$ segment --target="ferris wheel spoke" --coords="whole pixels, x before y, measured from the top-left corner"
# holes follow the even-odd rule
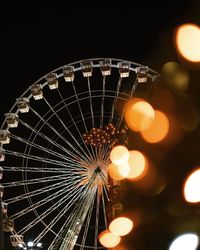
[[[55,218],[58,218],[59,216],[63,216],[63,212],[65,211],[65,212],[76,202],[77,202],[82,195],[82,193],[80,192],[76,192],[76,194],[72,193],[66,195],[62,197],[59,201],[55,202],[52,206],[48,208],[45,212],[41,213],[39,217],[37,217],[21,230],[17,233],[22,234],[23,234],[31,228],[40,222],[42,222],[44,218],[48,216],[50,214],[56,209],[64,203],[66,202],[66,198],[73,198],[67,204],[57,215],[54,219],[55,222]],[[47,227],[46,226],[46,225],[45,223],[46,231],[48,231],[51,229]]]
[[[46,204],[50,202],[51,201],[49,196],[47,200],[47,198],[39,201],[39,202],[34,203],[20,211],[12,215],[11,218],[15,220],[23,216],[25,216],[29,213],[33,211],[37,208],[41,207]],[[51,199],[55,198],[56,196],[55,197],[52,195],[51,194]],[[60,193],[59,191],[60,195],[62,195],[61,191]],[[60,196],[57,194],[56,194],[56,195]]]
[[[104,107],[105,93],[105,88],[106,80],[106,76],[103,76],[102,81],[103,81],[102,84],[102,91],[101,106],[101,113],[100,126],[101,128],[105,125],[103,123],[104,113]]]
[[[96,200],[96,209],[95,224],[95,230],[94,245],[94,249],[96,250],[97,248],[98,230],[99,232],[99,215],[100,203],[100,199],[102,191],[101,186],[98,186]]]
[[[123,107],[122,113],[120,118],[117,123],[116,127],[117,129],[120,128],[121,125],[123,121],[125,113],[126,107],[126,103]],[[133,97],[133,96],[138,84],[138,78],[136,78],[134,84],[132,86],[129,99],[130,101]]]
[[[74,238],[75,235],[78,236],[80,232],[81,228],[80,226],[82,226],[84,222],[90,208],[93,200],[95,196],[97,188],[95,187],[93,187],[90,191],[90,183],[88,183],[87,187],[84,192],[82,197],[76,205],[74,209],[71,214],[71,216],[69,220],[69,229],[70,229],[72,233],[71,233],[64,238],[63,243],[61,247],[61,249],[73,249],[74,245],[76,244],[77,238]]]
[[[108,144],[106,144],[103,148],[103,158],[105,162],[110,163],[110,148]]]
[[[78,151],[73,145],[62,136],[51,124],[42,117],[41,117],[39,113],[31,107],[30,106],[30,110],[40,119],[41,119],[42,122],[48,127],[66,144],[73,150],[71,153],[74,152],[76,152],[77,156],[77,158],[79,158],[81,160],[87,160],[87,158]]]
[[[6,150],[6,154],[13,155],[13,156],[25,158],[29,160],[39,161],[40,162],[47,163],[55,165],[62,166],[63,168],[66,167],[73,169],[77,169],[77,167],[78,167],[83,170],[86,169],[81,165],[79,164],[82,162],[80,162],[76,164],[74,163],[70,164],[70,159],[64,162],[47,158],[41,157],[34,155],[26,154],[19,152],[12,151],[8,150]]]
[[[49,185],[45,187],[31,191],[21,195],[15,196],[11,198],[5,200],[6,203],[11,204],[22,200],[28,198],[42,194],[50,191],[55,190],[59,188],[61,188],[67,185],[66,182],[66,180],[63,181],[55,184]]]
[[[94,116],[93,108],[92,99],[90,81],[90,77],[87,77],[88,89],[89,93],[90,107],[91,114],[92,124],[93,129],[95,127]]]
[[[62,191],[64,190],[60,190],[43,199],[38,199],[40,200],[34,203],[35,204],[31,203],[31,205],[16,213],[11,216],[12,219],[16,219],[27,214],[28,213],[46,204],[47,203],[48,203],[53,199],[59,197],[63,194],[67,192]],[[63,186],[65,185],[61,185],[61,187]],[[30,197],[25,197],[28,198]]]
[[[78,156],[72,152],[68,150],[64,147],[51,139],[50,138],[39,131],[35,129],[28,124],[19,119],[19,123],[23,125],[29,129],[37,135],[38,135],[42,138],[49,142],[52,145],[57,147],[57,149],[61,150],[66,154],[69,156],[70,156],[72,163],[73,161],[78,162],[80,162],[80,160]]]
[[[74,208],[74,209],[71,214],[70,221],[69,219],[71,233],[67,234],[66,235],[64,239],[60,249],[73,249],[74,246],[76,242],[77,238],[75,240],[74,236],[79,235],[83,222],[84,222],[87,215],[93,199],[95,197],[97,189],[97,186],[92,186],[98,175],[98,167],[93,173],[91,176],[90,180],[89,180],[83,193],[81,198]],[[75,222],[79,221],[79,223],[78,224]]]
[[[5,166],[4,164],[3,169],[4,167],[4,171],[9,171],[24,172],[28,172],[32,173],[30,172],[47,173],[65,173],[67,175],[72,175],[71,170],[71,169],[64,168],[62,167],[58,168],[57,166],[57,168],[49,167],[50,168],[46,167],[36,167],[28,166],[27,168],[23,168],[20,166],[21,167],[13,166]],[[78,169],[77,170],[79,173]]]
[[[92,203],[89,209],[87,217],[85,224],[85,226],[82,239],[81,243],[80,250],[84,250],[84,246],[86,241],[87,236],[89,227],[91,222],[91,218],[93,210],[95,200],[95,196],[94,195],[92,202]]]
[[[4,186],[8,191],[4,196],[4,200],[11,209],[9,217],[17,227],[10,229],[13,238],[17,235],[28,238],[29,234],[33,235],[34,246],[43,241],[46,250],[69,250],[78,249],[82,250],[91,249],[98,250],[103,248],[98,241],[98,235],[102,228],[108,229],[108,211],[107,206],[113,198],[111,190],[113,183],[108,171],[108,167],[110,163],[110,152],[115,143],[123,143],[128,135],[124,133],[128,129],[125,122],[126,103],[132,99],[136,90],[138,83],[144,83],[149,79],[155,79],[157,72],[150,70],[145,66],[132,62],[119,59],[99,58],[95,58],[76,62],[58,68],[43,76],[31,85],[20,97],[7,114],[2,126],[9,133],[0,132],[8,138],[0,138],[1,143],[0,157],[4,161],[2,165],[6,175]],[[11,145],[3,146],[11,139]],[[32,102],[32,98],[41,101]],[[128,87],[124,84],[128,82]]]
[[[99,147],[98,150],[99,150],[98,155],[100,161],[104,161],[105,148],[105,144],[103,145],[101,146],[103,147]]]
[[[79,98],[78,97],[78,96],[74,82],[72,82],[72,84],[74,92],[76,99],[76,100],[78,107],[82,120],[85,130],[86,133],[88,133],[88,129],[86,124],[85,119],[82,108],[80,102]],[[91,151],[93,156],[93,158],[95,158],[95,154],[92,146],[90,146]]]
[[[102,200],[103,214],[104,214],[103,219],[104,217],[105,228],[108,228],[107,218],[106,209],[106,203],[104,193],[104,187],[103,189],[102,194],[102,198],[101,196]],[[105,187],[106,193],[107,195],[107,191]],[[108,198],[107,196],[107,200],[108,202]]]
[[[45,205],[51,203],[52,199],[57,199],[64,194],[66,195],[60,199],[55,203],[54,202],[53,206],[49,206],[51,207],[43,212],[43,218],[44,218],[60,206],[67,201],[67,193],[62,190],[60,190],[58,191],[47,198],[45,199],[40,200],[40,201],[34,204],[32,204],[28,207],[11,216],[12,219],[16,219],[21,217],[31,212],[32,211],[36,212],[36,209]],[[71,191],[68,197],[70,198],[72,197],[68,204],[69,206],[72,201],[73,203],[74,196],[75,198],[77,194],[77,190]],[[33,227],[35,225],[34,223]],[[38,220],[37,223],[39,222]],[[29,225],[28,227],[30,227]]]
[[[64,127],[65,131],[67,131],[69,135],[73,140],[81,151],[78,151],[76,147],[74,147],[71,143],[67,141],[70,147],[72,147],[75,151],[76,152],[82,156],[83,159],[85,155],[87,157],[86,153],[85,152],[78,142],[77,140],[72,133],[66,126],[65,124],[57,113],[53,108],[49,102],[48,102],[46,98],[43,98],[46,103],[56,117],[63,127]],[[64,137],[61,138],[64,139],[66,141]],[[87,159],[86,157],[85,159]]]
[[[84,116],[80,103],[77,93],[74,82],[72,82],[72,84],[75,95],[78,106],[79,111],[81,116],[84,127],[86,132],[88,132],[88,130],[85,120]]]
[[[65,232],[67,227],[68,228],[70,227],[68,226],[72,219],[72,217],[68,217],[67,220],[64,221],[63,225],[59,231],[56,235],[53,241],[52,242],[51,246],[49,246],[48,250],[54,250],[58,249],[59,246],[61,241],[62,241],[62,236],[63,232]],[[82,236],[86,238],[89,225],[91,216],[93,210],[94,200],[94,196],[93,199],[91,206],[90,205],[88,216],[90,217],[87,217],[86,225],[84,231],[84,235],[85,236]],[[83,238],[81,245],[80,244],[81,249],[80,247],[81,250],[83,246],[84,248],[84,244],[85,242]],[[43,237],[41,234],[40,238],[40,240],[42,236]],[[76,215],[75,213],[74,215]],[[37,239],[38,241],[38,238]]]
[[[57,208],[62,205],[62,203],[66,202],[68,200],[67,196],[66,191],[62,190],[60,190],[55,193],[54,193],[43,199],[41,199],[37,202],[16,213],[11,216],[12,219],[16,219],[25,215],[38,208],[50,203],[54,198],[54,200],[59,199],[56,203],[57,206],[54,208]],[[69,191],[70,191],[69,199],[70,198],[78,193],[76,189],[73,190],[74,187],[72,185]],[[59,197],[60,197],[65,194],[64,199],[63,196],[60,200]],[[61,188],[63,186],[62,184]]]
[[[121,76],[118,80],[116,94],[113,101],[112,106],[111,112],[109,120],[109,122],[112,122],[113,120],[114,115],[116,106],[117,98],[118,98],[119,92],[121,85],[122,79]]]
[[[4,183],[4,186],[8,188],[8,187],[19,186],[26,184],[27,185],[39,183],[44,182],[49,182],[58,180],[67,179],[66,175],[64,174],[59,174],[61,175],[46,177],[30,179],[24,181],[23,179],[22,181],[8,182]],[[67,178],[72,179],[72,177],[70,176]]]
[[[77,132],[78,132],[79,136],[80,137],[82,142],[84,144],[86,151],[87,149],[88,154],[90,157],[90,159],[94,160],[94,156],[95,158],[94,154],[92,155],[85,142],[85,140],[84,140],[79,128],[78,127],[74,119],[74,118],[71,113],[60,91],[59,90],[58,88],[57,90],[61,99],[64,104],[65,108],[66,109],[68,114],[69,114],[70,118],[73,123],[74,127],[75,127]],[[79,142],[78,143],[80,146]]]
[[[57,247],[59,244],[61,240],[61,237],[62,233],[64,230],[66,226],[67,222],[67,220],[64,220],[62,227],[61,227],[57,233],[58,234],[54,234],[55,237],[54,238],[51,243],[51,244],[48,248],[47,250],[53,250],[57,249]],[[40,242],[44,236],[42,235],[41,235],[37,237],[37,240],[35,240],[36,244],[39,240]]]
[[[101,147],[97,147],[99,148],[96,148],[97,162],[101,162],[102,160],[101,154],[102,150],[101,152]]]
[[[100,161],[104,162],[106,165],[110,162],[109,160],[109,156],[110,150],[108,145],[106,143],[106,145],[104,144],[103,146],[99,148],[99,153],[98,153]]]
[[[100,161],[105,163],[105,164],[109,163],[109,158],[105,156],[108,154],[106,153],[110,151],[108,146],[107,145],[103,145],[103,147],[100,147],[99,150],[98,154],[99,158]]]
[[[130,99],[132,99],[135,91],[137,87],[139,82],[138,83],[138,78],[136,78],[131,90],[130,97]]]
[[[10,134],[10,137],[14,139],[30,146],[41,150],[42,151],[46,153],[48,153],[57,157],[65,160],[66,158],[65,156],[57,152],[42,146],[33,142],[30,142],[30,141],[20,137],[13,134]]]
[[[66,211],[66,205],[54,218],[48,225],[46,225],[45,229],[36,237],[34,241],[36,241],[42,237],[44,237],[44,235],[49,231],[47,230],[51,230],[52,227],[62,218]],[[67,223],[68,219],[67,218],[65,226],[66,224],[67,226]]]

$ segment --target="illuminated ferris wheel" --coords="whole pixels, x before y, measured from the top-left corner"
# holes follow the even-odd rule
[[[120,181],[115,181],[108,175],[108,167],[110,163],[110,152],[115,145],[129,145],[129,130],[124,120],[125,105],[127,101],[131,100],[140,84],[152,84],[159,74],[146,66],[129,61],[119,59],[95,58],[80,61],[65,65],[45,75],[33,84],[18,98],[9,112],[5,115],[5,119],[0,131],[0,153],[2,185],[1,187],[3,228],[5,232],[10,232],[11,244],[18,249],[27,249],[24,241],[31,240],[34,247],[41,248],[41,241],[46,250],[101,249],[106,248],[99,241],[99,234],[108,228],[108,224],[115,215],[123,210],[121,206],[119,197],[120,187]]]

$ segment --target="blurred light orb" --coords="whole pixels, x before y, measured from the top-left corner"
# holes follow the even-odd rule
[[[99,238],[99,242],[100,240],[101,245],[107,248],[111,248],[115,247],[120,243],[121,239],[121,238],[122,237],[115,235],[108,230],[104,230],[104,231],[100,233]]]
[[[116,180],[117,181],[123,180],[126,176],[125,176],[122,174],[121,173],[120,168],[121,166],[116,165],[112,163],[108,165],[108,173],[112,179]]]
[[[173,87],[178,90],[183,91],[187,89],[189,85],[189,75],[187,71],[183,70],[182,70],[178,72],[174,77],[172,81]]]
[[[162,72],[166,75],[172,75],[178,72],[176,71],[179,71],[180,67],[180,66],[177,62],[171,61],[166,63],[165,63],[162,68]]]
[[[116,166],[118,170],[117,170],[121,176],[125,178],[129,175],[130,169],[130,167],[128,163],[126,163],[122,165],[116,165]]]
[[[197,235],[192,233],[187,233],[189,234],[184,234],[180,236],[177,237],[172,243],[169,248],[169,250],[196,250],[198,246],[199,242],[199,239]]]
[[[187,178],[184,185],[184,196],[187,202],[194,203],[200,202],[200,168],[191,173]]]
[[[162,112],[158,110],[155,110],[155,117],[152,124],[151,125],[147,130],[141,131],[141,134],[144,140],[150,143],[157,143],[162,141],[167,135],[169,131],[169,121],[166,115]]]
[[[147,161],[145,156],[139,151],[135,150],[131,150],[130,152],[129,150],[129,158],[128,163],[130,168],[129,171],[127,178],[131,179],[133,180],[142,178],[146,172],[147,168]]]
[[[114,235],[121,236],[127,235],[132,229],[133,227],[133,223],[129,218],[123,217],[118,217],[111,221],[111,222],[109,226],[109,228],[110,232],[114,234]]]
[[[129,152],[127,148],[124,146],[120,145],[115,147],[111,150],[110,154],[110,158],[111,162],[115,164],[116,165],[122,165],[128,162],[129,156]]]
[[[173,62],[168,62],[163,65],[162,70],[163,74],[165,77],[167,84],[179,91],[184,91],[188,88],[190,79],[189,74],[181,65],[177,63],[172,61]]]
[[[127,125],[131,130],[136,131],[141,131],[145,130],[150,126],[153,121],[154,117],[154,110],[150,104],[144,100],[142,99],[138,99],[134,100],[134,99],[128,103],[126,109],[125,114],[125,118],[124,116]]]
[[[182,57],[183,57],[187,60],[192,62],[196,62],[196,63],[200,62],[200,27],[197,25],[190,23],[186,24],[184,24],[178,27],[178,28],[175,34],[175,39],[177,48]]]

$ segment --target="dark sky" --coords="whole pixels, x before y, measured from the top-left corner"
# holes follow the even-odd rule
[[[5,112],[13,103],[15,97],[19,96],[30,84],[46,73],[66,63],[81,59],[93,57],[112,57],[129,59],[141,63],[146,62],[150,60],[152,68],[154,65],[158,71],[166,60],[176,59],[172,45],[172,31],[174,27],[180,23],[187,21],[199,21],[198,5],[198,1],[181,1],[180,4],[168,1],[168,3],[149,5],[143,8],[142,4],[137,4],[133,7],[120,8],[110,7],[107,8],[100,5],[96,8],[72,8],[66,9],[59,6],[39,9],[31,6],[24,11],[18,7],[16,12],[14,7],[5,9],[1,17],[1,38],[2,86],[4,90],[11,95],[10,98],[1,99],[1,106]]]
[[[31,6],[25,10],[15,11],[14,7],[11,9],[7,8],[1,18],[1,79],[0,102],[0,121],[3,122],[4,113],[8,112],[15,101],[25,90],[39,78],[50,71],[65,64],[78,60],[97,57],[118,58],[134,61],[146,65],[160,72],[164,63],[171,61],[181,62],[191,76],[191,84],[188,91],[196,106],[197,110],[200,114],[200,70],[182,62],[176,53],[173,42],[173,32],[178,25],[187,22],[194,22],[200,25],[200,6],[199,1],[181,1],[180,4],[171,2],[166,3],[162,1],[159,5],[139,6],[122,8],[101,6],[94,8],[68,8],[61,6],[33,9]],[[173,209],[180,212],[181,216],[170,217],[166,211],[166,206],[176,201],[176,196],[180,191],[180,187],[174,188],[181,184],[187,171],[199,163],[200,159],[198,150],[200,145],[198,141],[200,129],[198,126],[194,131],[185,134],[183,139],[169,151],[165,159],[162,163],[162,175],[170,185],[162,195],[153,197],[140,193],[129,206],[129,212],[137,204],[137,210],[141,204],[145,217],[149,213],[151,218],[138,228],[134,237],[128,237],[125,241],[125,249],[136,250],[165,250],[177,231],[185,219],[196,220],[200,214],[199,208],[183,205],[182,200],[178,200],[176,205]],[[180,114],[192,111],[187,108],[187,102],[186,106],[180,105]],[[152,151],[163,150],[162,146],[148,149],[151,155]],[[183,163],[186,167],[182,171],[180,167]],[[129,199],[129,192],[123,200]],[[172,167],[169,171],[165,165]],[[200,230],[200,222],[196,227]],[[179,176],[180,180],[176,181]]]

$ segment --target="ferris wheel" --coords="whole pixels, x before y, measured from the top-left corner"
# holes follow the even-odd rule
[[[0,131],[0,154],[2,181],[4,193],[2,205],[3,217],[3,228],[5,232],[10,232],[11,243],[15,248],[26,249],[24,243],[25,239],[31,239],[34,246],[39,246],[41,241],[45,250],[79,249],[105,249],[98,240],[99,233],[107,228],[110,214],[112,214],[113,190],[116,185],[109,176],[107,168],[110,163],[110,151],[116,145],[128,145],[129,131],[124,120],[124,104],[133,97],[136,90],[140,84],[152,84],[159,74],[146,66],[126,60],[105,58],[93,58],[71,63],[49,72],[34,83],[18,98],[9,112],[5,114],[5,118]]]

